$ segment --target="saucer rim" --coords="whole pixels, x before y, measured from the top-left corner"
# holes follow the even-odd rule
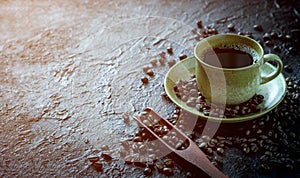
[[[204,115],[202,112],[198,111],[194,108],[186,105],[186,103],[180,100],[175,94],[175,92],[173,88],[175,86],[170,86],[170,80],[174,85],[174,83],[170,78],[170,76],[173,70],[177,67],[185,63],[189,60],[196,60],[196,56],[190,56],[185,59],[181,61],[180,61],[170,68],[165,77],[164,81],[164,85],[165,91],[167,95],[171,100],[172,102],[181,108],[195,115],[200,117],[201,119],[218,122],[227,123],[235,123],[248,121],[257,118],[266,114],[272,110],[281,103],[284,98],[286,94],[287,86],[285,79],[282,73],[281,73],[274,79],[279,78],[276,80],[282,80],[283,88],[283,93],[280,97],[274,104],[267,108],[263,108],[263,110],[254,113],[248,114],[242,116],[238,116],[231,118],[221,118],[209,116]],[[187,69],[190,73],[190,76],[194,74],[194,72],[191,72],[196,68],[189,68]],[[264,64],[265,65],[269,65],[269,67],[275,68],[275,67],[268,63]],[[169,91],[172,90],[174,91]]]

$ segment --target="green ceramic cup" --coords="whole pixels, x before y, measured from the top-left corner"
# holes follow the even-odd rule
[[[245,102],[254,96],[260,86],[274,79],[281,73],[283,65],[281,60],[276,54],[268,54],[264,55],[263,47],[259,43],[252,39],[244,36],[233,34],[218,34],[204,39],[197,44],[194,50],[195,57],[197,58],[196,63],[196,77],[199,90],[211,103],[220,104],[225,104],[229,105],[238,104]],[[254,60],[253,64],[244,67],[236,68],[223,68],[210,65],[204,62],[204,57],[207,51],[213,48],[222,48],[237,49],[246,52],[251,55]],[[269,61],[273,61],[278,64],[275,71],[265,76],[261,76],[262,65]]]

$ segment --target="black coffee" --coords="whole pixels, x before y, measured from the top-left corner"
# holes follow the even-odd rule
[[[205,53],[204,58],[204,62],[210,65],[218,67],[227,68],[236,68],[245,67],[253,64],[254,62],[253,57],[249,54],[245,52],[239,50],[227,48],[213,48]]]

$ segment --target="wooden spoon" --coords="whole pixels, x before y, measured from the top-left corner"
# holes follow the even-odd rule
[[[153,109],[149,108],[145,108],[145,112],[151,114],[152,119],[160,120],[159,121],[160,124],[167,127],[170,131],[175,132],[177,137],[182,140],[185,140],[188,144],[186,148],[182,150],[177,149],[173,147],[167,143],[151,129],[151,126],[147,126],[147,124],[141,120],[141,117],[134,117],[135,120],[143,127],[147,130],[166,147],[178,156],[185,160],[186,161],[200,169],[206,174],[210,177],[216,178],[220,178],[227,177],[210,162],[207,157],[192,140],[188,137],[181,131],[168,121],[156,113]]]

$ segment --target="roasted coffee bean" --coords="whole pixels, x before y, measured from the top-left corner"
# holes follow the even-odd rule
[[[142,141],[142,137],[141,136],[138,136],[134,137],[132,141],[135,142],[141,142]],[[148,120],[147,119],[147,121],[148,121]]]
[[[261,25],[257,25],[257,24],[253,26],[253,29],[260,32],[264,30],[263,29]]]
[[[179,59],[182,60],[188,57],[186,56],[188,55],[183,54],[179,56]]]
[[[246,147],[243,147],[244,154],[245,153],[247,154],[250,153],[250,148],[245,146]]]
[[[236,31],[235,30],[235,28],[234,24],[231,23],[227,25],[227,28],[232,32]]]
[[[224,149],[222,148],[217,148],[217,153],[223,155],[224,153]]]
[[[112,159],[112,157],[109,152],[105,152],[107,153],[102,153],[101,156],[103,158],[107,161],[111,161]]]
[[[247,142],[254,142],[258,140],[255,138],[251,138],[247,140],[249,141]]]
[[[265,42],[265,45],[268,47],[272,47],[273,46],[273,42],[268,40]]]
[[[256,132],[257,134],[261,134],[262,132],[261,128],[260,130],[259,128]]]
[[[159,62],[163,67],[165,64],[166,58],[164,57],[160,58],[159,57]]]
[[[246,133],[247,136],[249,136],[251,132],[250,130],[247,130]]]
[[[169,168],[173,168],[174,167],[174,163],[172,159],[167,158],[167,159],[164,160],[164,162],[165,166]]]
[[[205,109],[202,111],[205,116],[208,116],[210,113],[211,112],[207,109]]]
[[[207,147],[207,143],[205,142],[203,142],[199,144],[199,148],[202,149]]]
[[[153,70],[150,69],[146,71],[146,74],[151,77],[155,76],[154,75],[154,74]]]
[[[88,155],[88,160],[93,163],[94,162],[96,162],[100,160],[99,156],[94,155],[90,155],[89,157]]]
[[[152,170],[148,167],[146,167],[143,172],[144,174],[144,175],[148,176],[152,175]]]
[[[229,140],[226,140],[224,143],[229,146],[232,146],[233,144],[233,142]]]
[[[260,168],[266,171],[269,171],[270,169],[269,165],[267,164],[262,164],[261,163]]]
[[[270,35],[272,39],[276,39],[278,36],[276,32],[271,32]]]
[[[176,64],[176,60],[174,59],[170,59],[172,60],[168,61],[168,66],[171,67]]]
[[[93,162],[91,165],[92,168],[98,172],[102,172],[103,170],[103,164],[99,162]]]
[[[168,47],[167,49],[167,53],[170,55],[173,55],[173,48],[172,47]]]
[[[274,51],[279,53],[280,51],[281,53],[281,50],[279,46],[275,45],[273,48]]]
[[[197,27],[201,29],[203,28],[203,25],[201,20],[197,22]]]
[[[210,142],[207,143],[207,146],[211,148],[215,148],[216,144],[210,141]]]
[[[149,81],[147,77],[142,77],[141,80],[143,84],[148,84]]]
[[[251,146],[250,150],[255,153],[259,150],[258,146],[254,143],[251,143],[250,146]]]
[[[285,65],[284,68],[285,71],[289,73],[292,73],[293,71],[292,67],[290,66],[292,65]]]
[[[270,40],[271,38],[270,34],[269,33],[265,33],[263,36],[263,40],[266,41]]]
[[[172,176],[173,174],[173,169],[172,168],[164,167],[163,169],[163,173],[168,176]]]
[[[221,164],[222,166],[223,162],[222,160],[221,157],[218,156],[214,156],[214,160],[218,163],[219,166]]]

